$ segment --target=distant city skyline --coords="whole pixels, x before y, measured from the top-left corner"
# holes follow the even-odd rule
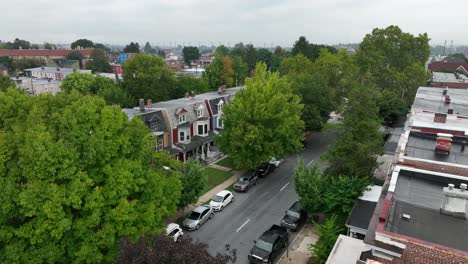
[[[319,0],[315,1],[299,0],[229,0],[225,1],[207,0],[137,0],[133,1],[119,0],[104,0],[96,2],[91,0],[71,1],[64,5],[58,5],[56,1],[47,0],[37,1],[18,0],[2,3],[2,8],[7,11],[0,18],[0,23],[5,26],[0,28],[0,41],[11,41],[17,37],[35,43],[50,42],[68,44],[80,38],[86,38],[96,42],[114,45],[125,45],[132,41],[137,42],[142,46],[148,41],[153,45],[174,46],[174,42],[181,45],[220,45],[232,46],[237,42],[251,43],[258,47],[284,46],[289,48],[303,34],[311,43],[324,44],[357,43],[374,28],[384,28],[390,25],[398,25],[403,31],[415,34],[427,32],[431,40],[430,45],[443,45],[446,40],[448,48],[453,39],[453,46],[468,45],[468,35],[462,32],[468,26],[462,0],[453,0],[448,5],[445,1],[435,0],[390,1],[376,0],[339,0],[331,1]],[[7,10],[17,10],[21,6],[21,12],[11,12]]]

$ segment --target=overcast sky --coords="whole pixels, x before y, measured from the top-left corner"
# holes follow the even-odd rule
[[[466,1],[458,0],[447,1],[437,0],[64,0],[22,0],[8,1],[4,0],[1,5],[3,11],[0,17],[0,41],[10,41],[16,37],[39,43],[46,41],[62,43],[69,43],[79,38],[87,38],[97,42],[112,44],[126,44],[132,41],[138,41],[142,46],[147,41],[153,44],[215,44],[233,45],[238,42],[251,43],[257,46],[269,46],[274,45],[291,46],[300,35],[306,36],[310,42],[329,44],[360,42],[364,36],[376,27],[382,28],[394,24],[399,26],[405,31],[415,34],[427,32],[432,40],[430,44],[443,44],[446,39],[448,44],[452,39],[455,45],[468,44]]]

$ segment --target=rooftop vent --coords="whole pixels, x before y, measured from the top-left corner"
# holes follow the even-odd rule
[[[449,134],[439,133],[438,132],[436,142],[435,151],[437,154],[448,155],[449,155],[451,150],[452,140],[453,135]]]
[[[442,93],[444,94],[442,95],[447,95],[448,89],[446,88],[447,89],[443,89]]]
[[[148,99],[147,102],[147,108],[151,109],[152,107],[153,109],[152,99]]]
[[[445,104],[450,104],[451,100],[449,95],[445,95]]]
[[[453,114],[454,110],[453,108],[449,108],[447,112],[449,114]]]
[[[139,108],[140,112],[145,112],[145,110],[144,99],[140,98],[142,99],[139,99]]]
[[[195,99],[195,93],[196,92],[192,91],[190,96],[191,96],[192,99]]]
[[[402,214],[402,219],[406,221],[410,221],[411,220],[411,216],[408,214]]]
[[[466,183],[460,183],[460,189],[455,188],[455,184],[448,184],[448,187],[443,187],[443,198],[440,210],[441,213],[447,215],[463,219],[467,219],[468,211],[467,213],[468,196],[468,192],[466,191],[467,185]]]

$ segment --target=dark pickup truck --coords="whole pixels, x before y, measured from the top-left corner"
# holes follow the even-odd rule
[[[260,238],[256,241],[248,256],[250,263],[273,263],[282,252],[282,251],[288,244],[288,232],[287,228],[276,225],[272,225],[271,228],[264,232]]]

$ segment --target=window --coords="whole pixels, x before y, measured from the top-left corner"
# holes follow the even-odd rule
[[[164,143],[163,138],[159,138],[157,142],[158,151],[162,151],[164,146],[163,141]]]
[[[160,130],[159,125],[157,122],[151,122],[150,125],[150,130],[153,131],[158,131]]]
[[[185,142],[185,131],[179,131],[179,141],[183,142],[184,140]]]
[[[208,124],[204,124],[204,127],[205,131],[204,131],[206,135],[208,132]]]
[[[222,112],[222,109],[224,105],[224,102],[222,101],[220,101],[217,106],[218,110],[218,112]]]
[[[186,122],[186,116],[184,115],[179,115],[179,123],[183,123]]]
[[[198,125],[198,135],[200,135],[204,134],[203,129],[203,125]]]
[[[197,118],[199,118],[203,117],[203,109],[198,109],[196,110]]]
[[[217,126],[219,128],[223,128],[223,122],[221,118],[219,117],[218,116],[217,123],[218,123]]]

